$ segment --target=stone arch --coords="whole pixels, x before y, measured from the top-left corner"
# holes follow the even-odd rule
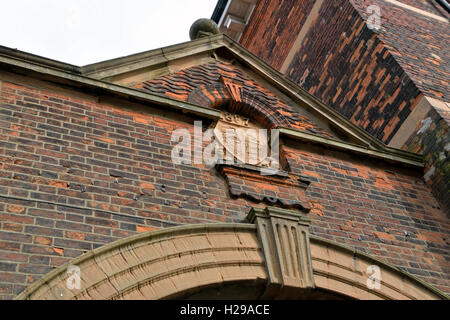
[[[251,221],[256,221],[256,226],[252,224],[219,224],[182,226],[133,236],[94,250],[49,273],[22,292],[16,299],[53,299],[162,299],[179,296],[183,293],[226,284],[251,283],[265,286],[263,298],[300,298],[302,293],[318,291],[334,293],[338,296],[356,299],[449,299],[446,295],[423,282],[396,268],[367,255],[324,239],[308,236],[303,219],[279,209],[252,212]],[[276,246],[271,249],[267,247],[271,237],[268,225],[279,226],[285,224],[293,228],[298,224],[300,232],[289,240],[297,238],[306,246],[291,245],[275,242]],[[382,277],[380,289],[368,289],[366,269],[371,265],[376,265],[380,268]],[[66,272],[69,266],[80,267],[81,289],[69,290],[65,283],[71,275]],[[297,270],[312,271],[309,276],[287,272],[287,264],[282,263],[287,253],[295,257],[290,261],[298,261],[295,256],[303,260]],[[278,233],[273,237],[282,239],[285,235]],[[281,258],[279,267],[274,262]]]
[[[92,251],[53,271],[23,292],[17,299],[93,299],[97,300],[112,299],[161,299],[183,291],[220,282],[265,278],[264,260],[258,246],[255,226],[251,225],[204,225],[172,228],[130,237]],[[67,269],[69,265],[79,266],[82,290],[68,290],[66,284],[68,276]]]

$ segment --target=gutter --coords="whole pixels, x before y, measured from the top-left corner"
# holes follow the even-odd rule
[[[211,19],[212,20],[218,24],[219,24],[221,18],[227,5],[229,1],[230,0],[218,0],[218,1],[215,8],[213,13]]]
[[[34,63],[43,66],[63,71],[77,74],[81,74],[80,67],[55,60],[46,58],[41,56],[28,53],[15,49],[3,46],[0,46],[0,56],[14,57],[14,58]]]

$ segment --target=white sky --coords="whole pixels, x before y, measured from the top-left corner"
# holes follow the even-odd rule
[[[189,41],[189,29],[193,22],[199,18],[210,18],[218,0],[14,0],[10,1],[0,0],[0,45],[6,46],[60,61],[81,66],[92,63],[175,44],[182,42]]]

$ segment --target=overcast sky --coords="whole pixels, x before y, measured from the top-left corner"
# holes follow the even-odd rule
[[[189,41],[189,28],[197,18],[210,18],[218,0],[57,0],[20,0],[6,1],[2,0],[0,7],[0,45],[9,47],[80,66],[109,59],[162,47],[182,42]]]

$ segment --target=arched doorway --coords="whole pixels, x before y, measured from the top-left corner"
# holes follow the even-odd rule
[[[257,224],[217,224],[184,226],[133,236],[94,250],[53,271],[26,289],[15,299],[97,299],[131,299],[210,298],[227,299],[239,292],[242,298],[254,299],[448,299],[446,295],[398,269],[366,255],[327,240],[309,236],[303,218],[297,214],[275,208],[254,211],[251,220]],[[76,266],[80,273],[80,289],[68,290],[67,281],[72,275],[66,272],[70,266]],[[380,272],[379,287],[371,288],[367,283],[369,276],[366,271],[371,266],[377,266]],[[284,227],[289,233],[283,234]]]

